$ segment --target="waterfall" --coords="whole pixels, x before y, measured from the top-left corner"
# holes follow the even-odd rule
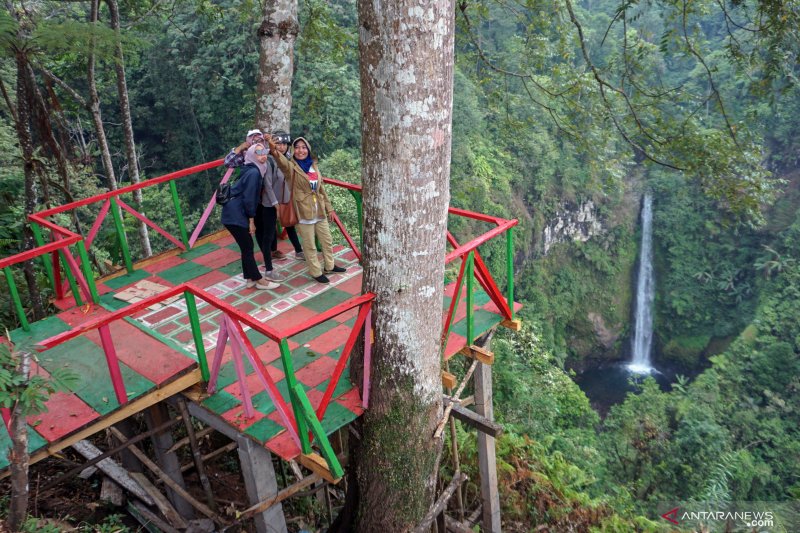
[[[651,352],[653,333],[653,318],[652,314],[655,288],[655,282],[652,261],[652,197],[648,191],[644,197],[641,219],[641,245],[637,284],[635,308],[634,332],[632,340],[632,359],[628,367],[633,373],[650,373],[653,369],[651,365]]]

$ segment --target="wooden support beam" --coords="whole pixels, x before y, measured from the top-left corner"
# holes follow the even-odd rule
[[[478,430],[478,431],[496,438],[501,435],[503,431],[503,427],[499,424],[473,411],[466,408],[459,403],[446,396],[442,399],[446,408],[447,404],[452,404],[452,416],[462,422]]]
[[[457,384],[457,380],[456,376],[449,372],[443,370],[441,374],[442,382],[443,386],[448,389],[452,389],[456,388]]]
[[[131,477],[130,473],[110,458],[106,458],[96,462],[99,469],[125,489],[146,503],[150,505],[154,503],[146,491]],[[88,460],[92,460],[104,454],[89,441],[84,440],[76,443],[71,447]]]
[[[487,365],[492,365],[494,361],[494,353],[476,345],[472,345],[470,346],[466,346],[459,351],[459,353]]]
[[[261,444],[254,441],[244,434],[240,434],[237,440],[239,446],[238,451],[243,481],[244,481],[249,504],[254,505],[266,499],[275,497],[279,492],[278,484],[271,453]],[[287,528],[282,506],[276,505],[252,516],[256,533],[287,533]]]
[[[517,332],[521,330],[522,324],[522,319],[506,319],[501,322],[500,325],[506,328]]]
[[[252,506],[241,513],[234,523],[220,530],[220,533],[225,533],[231,529],[236,528],[244,521],[251,518],[257,514],[262,513],[271,507],[296,494],[305,488],[321,480],[321,478],[318,474],[314,474],[305,477],[296,483],[282,490],[273,497]]]
[[[457,401],[474,372],[478,364],[479,364],[477,360],[473,360],[471,365],[458,388],[455,392],[452,398]],[[451,403],[446,406],[442,417],[434,433],[434,439],[437,439],[441,437],[445,425],[449,417],[453,404]]]
[[[187,436],[175,442],[170,448],[167,452],[171,453],[176,451],[182,447],[190,443],[189,437]],[[211,433],[216,430],[210,427],[207,427],[195,433],[195,439],[198,441]]]
[[[132,516],[147,529],[148,524],[156,527],[164,533],[179,533],[177,529],[174,528],[159,518],[142,504],[132,500],[128,505],[127,509]]]
[[[225,522],[203,503],[198,501],[172,479],[135,445],[131,445],[129,448],[138,458],[149,469],[169,487],[195,508],[219,525]],[[112,427],[110,430],[120,441],[126,441],[125,437],[119,431]]]
[[[179,529],[185,529],[189,526],[183,518],[164,495],[157,489],[142,472],[131,474],[142,487],[148,492],[158,509],[171,525],[173,527]]]
[[[459,486],[468,479],[464,473],[460,472],[456,472],[451,481],[422,520],[413,531],[413,533],[425,533],[430,530],[431,526],[434,521],[445,509],[449,500],[453,495]]]
[[[500,501],[497,476],[495,438],[480,431],[477,435],[477,446],[481,493],[481,531],[488,533],[501,533],[501,520]],[[480,364],[475,376],[475,411],[486,419],[493,420],[492,379],[492,367]]]
[[[202,459],[204,463],[217,456],[224,453],[234,450],[238,447],[238,443],[232,442],[207,454],[203,455]],[[192,462],[182,466],[181,471],[185,473],[187,471],[192,470],[195,466]]]
[[[462,522],[450,517],[445,515],[445,525],[447,533],[474,533],[473,529]]]
[[[150,436],[155,433],[177,424],[180,420],[180,417],[154,429],[137,435],[129,440],[125,443],[117,446],[91,459],[84,464],[78,465],[42,486],[39,490],[39,494],[57,485],[76,474],[80,473],[87,469],[92,467],[99,462],[117,453],[131,445],[136,443]]]
[[[329,483],[336,484],[341,480],[341,477],[335,478],[331,472],[325,459],[317,453],[312,453],[310,454],[302,454],[298,457],[300,464],[301,464]]]
[[[159,433],[155,433],[151,438],[156,461],[160,469],[185,491],[186,486],[180,469],[181,465],[176,453],[167,452],[173,443],[172,431],[164,431]],[[164,420],[170,420],[170,414],[167,405],[163,403],[158,403],[148,408],[144,413],[148,427],[152,428],[162,424]],[[182,497],[180,493],[172,489],[172,485],[167,485],[166,492],[168,497],[182,517],[189,519],[194,518],[194,510],[192,505]],[[186,417],[183,422],[188,421]]]

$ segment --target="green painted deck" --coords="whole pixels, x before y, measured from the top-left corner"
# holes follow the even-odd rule
[[[305,272],[305,262],[294,259],[287,241],[278,245],[288,258],[273,261],[273,268],[287,279],[275,290],[246,289],[241,273],[239,249],[227,233],[219,233],[216,240],[176,256],[160,258],[136,271],[98,283],[101,305],[76,307],[71,297],[55,303],[63,311],[31,325],[31,331],[14,330],[10,336],[15,343],[32,344],[129,304],[113,297],[145,280],[169,287],[188,281],[278,330],[303,321],[354,296],[361,294],[362,271],[352,250],[335,247],[336,263],[346,267],[347,273],[330,275],[330,285],[317,284]],[[129,400],[146,397],[197,367],[194,342],[184,299],[179,299],[167,305],[142,311],[110,326]],[[31,452],[60,441],[98,422],[121,407],[116,401],[97,330],[39,354],[34,371],[45,375],[57,368],[70,367],[78,373],[80,379],[71,392],[54,394],[47,403],[48,412],[29,419]],[[200,402],[201,406],[285,459],[296,459],[300,451],[286,430],[261,382],[246,361],[247,381],[256,413],[248,419],[244,413],[241,390],[234,369],[230,344],[225,349],[216,392]],[[355,319],[357,308],[288,339],[296,374],[314,408],[318,406]],[[364,410],[358,388],[351,383],[345,369],[321,425],[330,434],[357,418]],[[277,344],[254,330],[244,329],[288,405],[289,398]],[[201,331],[210,366],[213,359],[222,312],[198,300]],[[502,316],[480,287],[475,294],[475,335],[480,335],[502,322]],[[465,299],[463,292],[444,356],[450,357],[466,345]],[[8,433],[0,431],[0,470],[7,468]],[[454,289],[453,283],[447,287],[443,313],[447,312]]]

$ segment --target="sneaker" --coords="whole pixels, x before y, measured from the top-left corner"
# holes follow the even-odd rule
[[[256,281],[252,280],[246,280],[246,288],[248,288],[248,289],[252,288],[256,285]]]
[[[254,285],[256,289],[261,290],[269,290],[278,288],[280,285],[277,283],[264,279],[260,279]]]
[[[280,283],[280,282],[284,281],[284,278],[278,274],[273,270],[269,270],[264,272],[264,278],[269,281],[276,282]]]
[[[346,268],[339,266],[334,265],[334,267],[330,270],[325,270],[325,274],[336,273],[341,273],[346,272]]]
[[[286,258],[286,254],[278,250],[271,252],[271,257],[275,259],[282,259]]]
[[[318,282],[321,283],[326,284],[330,282],[329,278],[328,278],[323,274],[321,275],[313,278]]]
[[[305,256],[303,251],[299,251],[301,252],[296,252],[294,253],[294,257],[299,260],[305,260]]]

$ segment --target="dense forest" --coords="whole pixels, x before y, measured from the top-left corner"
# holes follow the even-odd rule
[[[515,235],[515,283],[524,330],[498,333],[493,341],[495,414],[506,430],[497,445],[504,528],[512,531],[582,531],[668,531],[663,502],[704,502],[721,507],[736,502],[798,502],[800,491],[800,139],[798,71],[798,3],[584,1],[577,4],[485,1],[458,5],[450,189],[453,206],[521,221]],[[87,28],[88,2],[9,3],[0,20],[4,53],[0,62],[0,249],[4,258],[26,247],[23,149],[15,124],[21,71],[41,104],[34,109],[35,210],[145,179],[223,157],[253,125],[257,97],[259,1],[175,1],[171,2],[121,1],[122,29]],[[355,183],[362,179],[357,14],[353,0],[299,2],[300,30],[296,44],[291,135],[311,138],[326,176]],[[602,406],[579,387],[581,375],[600,373],[629,358],[641,198],[646,190],[653,194],[653,238],[656,287],[654,361],[669,376],[631,378],[626,397]],[[122,49],[140,175],[133,176],[128,157],[115,69]],[[180,199],[189,220],[197,220],[221,175],[214,170],[181,187]],[[112,229],[101,229],[95,263],[100,269],[123,263]],[[144,213],[169,225],[167,187],[143,194]],[[480,250],[500,285],[506,285],[504,244],[488,244]],[[111,180],[92,116],[95,99],[101,112],[115,178]],[[465,471],[477,480],[474,441],[459,432]],[[0,292],[0,317],[7,330],[18,326],[8,292]],[[332,198],[343,220],[356,220],[355,205],[343,195]],[[475,228],[451,219],[453,233],[468,236]],[[29,59],[28,71],[17,67],[21,48]],[[172,245],[152,235],[153,252]],[[72,223],[89,224],[90,213],[78,213]],[[125,218],[135,236],[137,221]]]

